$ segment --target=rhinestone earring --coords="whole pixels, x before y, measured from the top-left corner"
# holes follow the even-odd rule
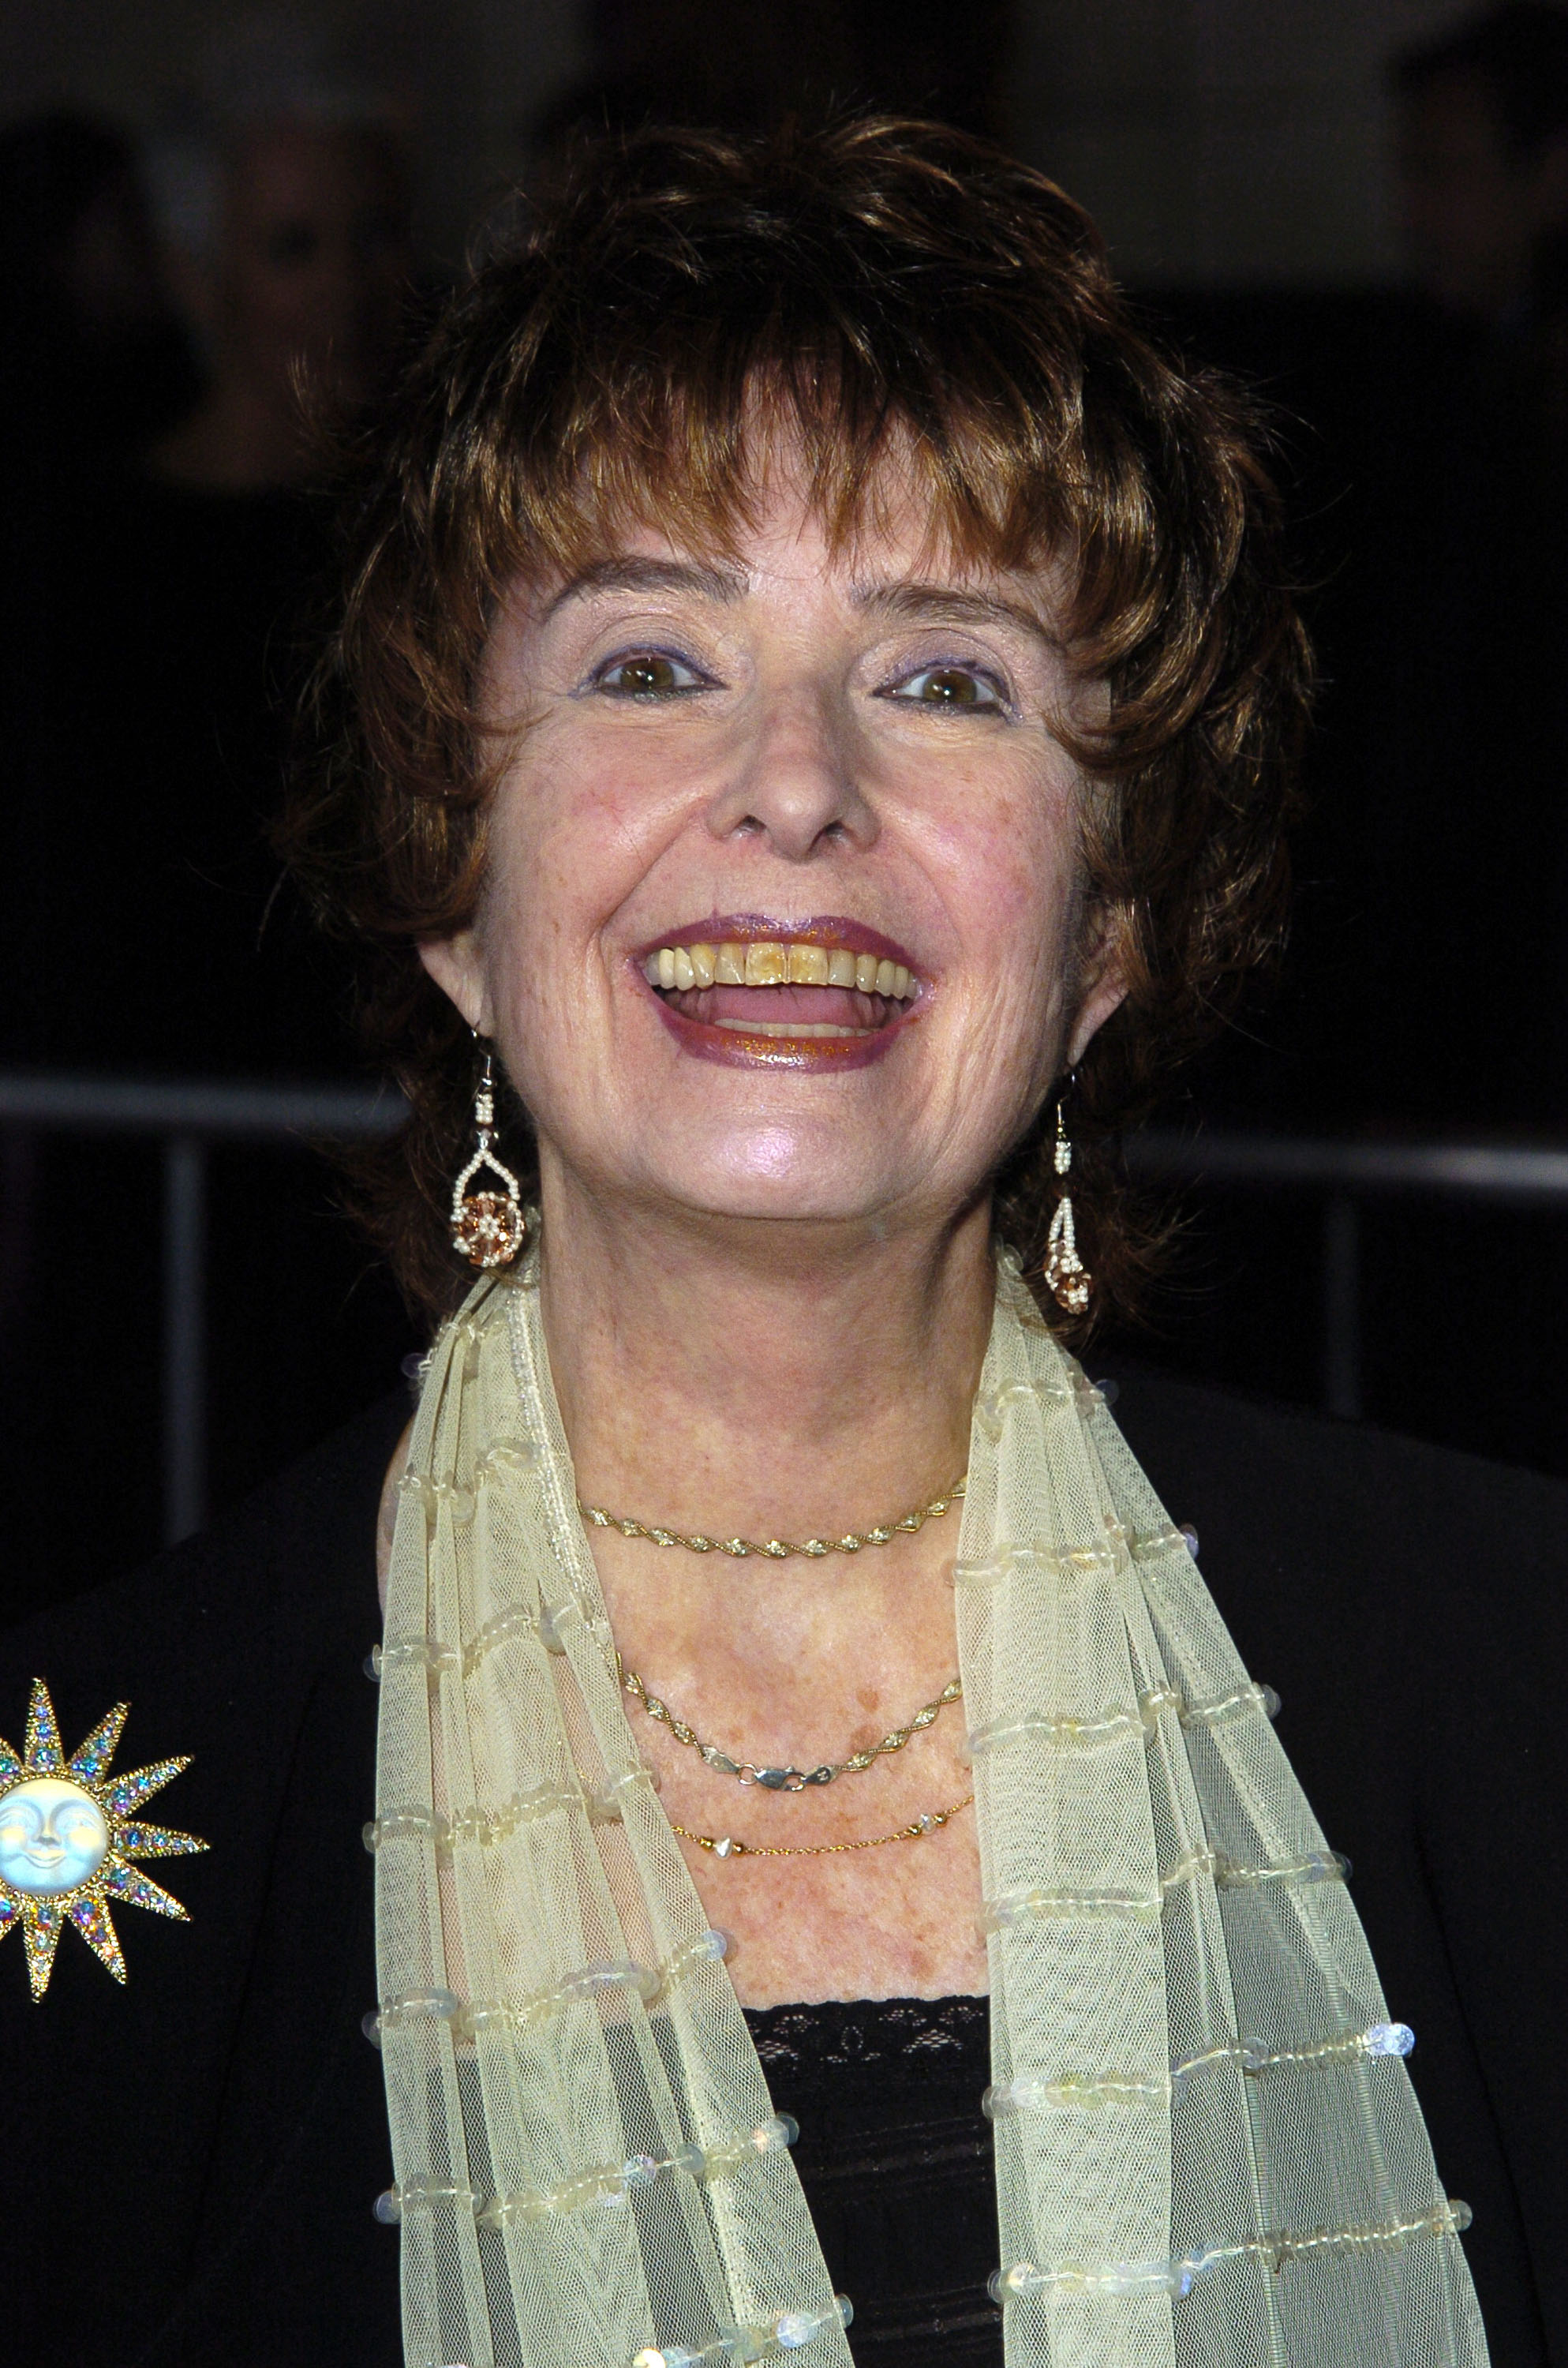
[[[477,1148],[455,1182],[451,1205],[452,1246],[476,1269],[488,1269],[509,1264],[516,1258],[527,1234],[517,1179],[493,1153],[494,1117],[493,1057],[487,1050],[474,1108]],[[506,1187],[505,1194],[490,1189],[470,1193],[467,1188],[482,1168],[488,1168]]]
[[[1078,1254],[1071,1193],[1064,1182],[1072,1164],[1073,1147],[1064,1129],[1062,1101],[1058,1099],[1053,1161],[1055,1173],[1064,1183],[1050,1226],[1043,1270],[1047,1283],[1062,1308],[1076,1315],[1086,1312],[1094,1284]]]

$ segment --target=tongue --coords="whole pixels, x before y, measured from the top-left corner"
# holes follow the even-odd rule
[[[768,988],[750,988],[727,985],[674,994],[667,998],[683,1016],[714,1024],[721,1020],[836,1026],[847,1030],[877,1029],[884,1024],[892,1007],[881,996],[858,995],[855,990],[795,985]]]

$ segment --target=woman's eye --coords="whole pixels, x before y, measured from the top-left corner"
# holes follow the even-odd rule
[[[660,697],[702,689],[704,679],[681,661],[659,653],[641,652],[614,661],[597,677],[595,688],[614,697]]]
[[[892,688],[886,695],[900,700],[944,710],[998,711],[1005,705],[997,685],[989,676],[967,666],[949,665],[924,667]]]

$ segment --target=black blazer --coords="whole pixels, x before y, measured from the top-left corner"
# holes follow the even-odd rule
[[[371,1550],[379,1485],[407,1406],[390,1398],[249,1501],[235,1516],[136,1576],[78,1599],[0,1643],[0,1734],[19,1747],[31,1678],[50,1683],[68,1752],[117,1699],[132,1704],[117,1769],[188,1751],[194,1762],[147,1810],[209,1840],[210,1853],[150,1867],[191,1910],[188,1925],[117,1907],[130,1981],[121,1990],[72,1930],[62,1935],[46,1998],[30,2002],[19,1940],[0,1943],[0,2315],[8,2359],[107,2357],[152,2368],[395,2368],[399,2357],[396,2234],[371,2216],[391,2171],[377,2056],[359,2027],[374,1998],[370,1866],[360,1831],[372,1808],[376,1691],[363,1667],[378,1626]],[[1199,1529],[1202,1568],[1250,1669],[1283,1696],[1279,1733],[1332,1842],[1353,1858],[1356,1895],[1394,2015],[1418,2033],[1412,2067],[1445,2183],[1475,2209],[1467,2243],[1497,2368],[1568,2368],[1568,2095],[1561,2017],[1568,2001],[1563,1719],[1568,1488],[1547,1479],[1247,1402],[1124,1366],[1117,1415],[1174,1518]]]

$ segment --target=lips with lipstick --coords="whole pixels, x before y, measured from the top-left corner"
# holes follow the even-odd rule
[[[642,974],[659,1000],[662,1014],[688,1049],[725,1061],[800,1067],[858,1065],[887,1049],[902,1026],[916,1015],[926,985],[898,947],[857,924],[823,922],[785,932],[775,925],[735,925],[709,936],[681,932],[649,951],[641,960]]]

